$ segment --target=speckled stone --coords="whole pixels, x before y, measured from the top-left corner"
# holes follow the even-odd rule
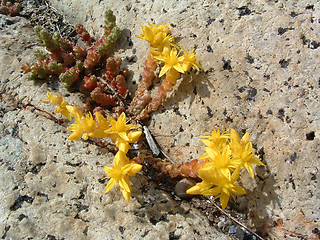
[[[0,207],[0,233],[1,239],[140,239],[168,239],[172,238],[187,239],[200,239],[209,236],[220,239],[230,239],[230,237],[222,233],[215,227],[211,226],[207,218],[198,210],[192,208],[190,203],[174,200],[171,194],[163,191],[153,182],[141,174],[131,178],[134,188],[131,201],[127,203],[119,191],[113,190],[107,194],[103,193],[107,181],[99,180],[105,176],[102,166],[111,164],[114,155],[105,149],[92,143],[83,141],[73,142],[67,142],[68,133],[65,125],[60,125],[55,121],[48,119],[48,115],[32,106],[52,112],[53,108],[39,101],[45,97],[47,90],[61,93],[70,103],[81,104],[81,94],[69,94],[65,88],[55,81],[41,82],[28,81],[19,68],[24,63],[33,61],[33,53],[38,44],[32,29],[26,20],[19,17],[11,18],[0,15],[0,24],[4,22],[0,37],[1,48],[0,53],[0,87],[1,91],[0,116],[0,182],[0,193],[2,197]]]
[[[216,128],[223,130],[233,128],[241,133],[246,131],[250,133],[250,138],[266,166],[256,168],[257,178],[251,179],[246,172],[242,172],[242,182],[248,194],[237,198],[237,203],[230,203],[231,207],[248,214],[248,226],[267,232],[274,239],[306,237],[319,237],[319,213],[320,203],[319,182],[319,145],[320,121],[319,117],[320,73],[319,67],[320,41],[320,4],[317,0],[297,1],[161,1],[119,1],[49,0],[50,4],[66,17],[71,23],[82,23],[94,36],[99,37],[103,31],[103,14],[106,8],[111,8],[116,16],[118,26],[123,29],[115,54],[124,58],[124,64],[130,71],[129,87],[133,95],[143,69],[143,63],[148,53],[147,43],[135,37],[141,32],[140,26],[153,21],[157,23],[173,23],[173,34],[182,46],[196,49],[204,69],[201,73],[194,72],[184,75],[159,111],[153,113],[148,126],[163,150],[174,162],[179,163],[197,158],[204,152],[203,145],[197,137]],[[166,193],[159,191],[142,176],[133,178],[136,188],[131,202],[127,205],[118,192],[112,192],[106,196],[102,194],[104,185],[97,181],[103,174],[101,166],[112,160],[112,156],[85,142],[67,143],[65,129],[27,111],[12,110],[4,115],[0,126],[7,134],[0,137],[5,157],[1,157],[1,178],[8,183],[0,187],[0,191],[6,195],[0,208],[1,227],[2,235],[8,238],[34,237],[43,238],[51,235],[57,238],[121,238],[167,238],[171,235],[187,239],[207,239],[217,232],[197,210],[186,211]],[[21,79],[19,63],[30,61],[35,39],[30,40],[32,30],[3,29],[12,35],[1,38],[1,89],[10,89],[20,98],[27,96],[32,103],[45,108],[39,101],[50,88],[60,92],[65,96],[67,92],[64,88],[53,84],[35,84]],[[80,94],[66,97],[71,102],[80,103]],[[77,168],[67,163],[80,164]],[[31,171],[34,166],[38,173]],[[20,34],[28,35],[25,39]],[[155,200],[159,205],[152,205]],[[40,154],[36,158],[33,153]]]

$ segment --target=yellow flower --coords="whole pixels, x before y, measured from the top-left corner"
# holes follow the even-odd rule
[[[178,54],[177,49],[174,48],[170,50],[172,51],[167,51],[163,52],[160,56],[156,56],[155,58],[165,63],[161,70],[159,76],[160,77],[167,73],[169,71],[175,69],[177,72],[184,73],[184,70],[182,66],[183,57],[179,57],[179,52]]]
[[[197,61],[197,56],[195,55],[195,51],[193,48],[192,52],[188,53],[182,46],[180,46],[181,48],[184,52],[183,58],[183,62],[182,66],[184,71],[187,72],[193,67],[195,67],[198,71],[203,68],[202,67]]]
[[[66,108],[72,117],[77,119],[78,118],[84,117],[84,115],[82,111],[75,107],[71,105],[67,105]]]
[[[96,125],[94,131],[90,133],[89,134],[90,137],[101,138],[105,138],[107,135],[104,131],[110,128],[109,124],[106,118],[104,118],[102,114],[100,112],[96,112],[95,115],[96,121]]]
[[[94,132],[96,123],[93,119],[92,114],[90,113],[84,116],[82,112],[78,110],[79,111],[74,111],[74,107],[70,106],[67,106],[68,109],[71,109],[75,112],[73,112],[76,122],[75,124],[71,124],[68,128],[72,131],[72,133],[68,138],[69,141],[78,140],[82,137],[85,141],[89,138],[89,134]]]
[[[125,153],[130,149],[130,147],[129,143],[133,143],[136,142],[142,133],[142,131],[129,131],[133,129],[139,128],[139,126],[130,124],[126,124],[126,118],[125,113],[122,113],[119,117],[117,121],[113,118],[109,116],[108,120],[110,124],[112,126],[104,131],[104,133],[115,143],[117,147]]]
[[[193,187],[185,191],[189,194],[199,194],[211,196],[216,196],[220,194],[220,203],[222,208],[225,209],[229,200],[230,194],[233,198],[232,194],[245,194],[246,192],[244,188],[240,186],[235,184],[239,176],[240,169],[239,168],[234,171],[230,179],[225,177],[224,175],[213,169],[204,167],[198,171],[199,175],[203,181],[200,183],[198,183]]]
[[[198,138],[202,138],[202,141],[206,146],[216,150],[217,151],[218,151],[224,147],[227,143],[230,136],[230,134],[225,133],[227,132],[220,133],[220,132],[219,128],[218,130],[213,130],[210,135],[201,136]]]
[[[237,180],[239,176],[239,169],[232,174],[231,179],[227,178],[223,175],[218,174],[216,185],[218,186],[212,188],[208,190],[204,190],[203,193],[204,195],[213,196],[220,194],[220,203],[222,208],[225,209],[228,203],[230,195],[233,197],[232,193],[233,194],[245,194],[246,192],[244,188],[238,185],[234,184]]]
[[[213,185],[214,184],[209,182],[203,181],[199,183],[197,183],[197,184],[186,191],[187,194],[198,195],[203,195],[203,191],[204,193],[205,191],[210,189]]]
[[[134,143],[138,140],[142,133],[142,131],[129,131],[127,135],[129,140],[130,141],[127,141],[121,138],[119,138],[116,145],[119,149],[125,153],[129,152],[128,151],[131,147],[129,143]]]
[[[39,100],[44,103],[50,103],[58,106],[56,107],[55,111],[56,113],[60,113],[64,116],[70,121],[71,121],[71,116],[69,112],[66,107],[67,105],[67,103],[63,99],[61,95],[58,94],[57,93],[55,97],[52,93],[48,92],[47,92],[46,96],[48,100],[44,99]]]
[[[115,156],[113,163],[113,168],[111,167],[104,166],[104,170],[110,179],[107,184],[104,192],[106,193],[110,191],[116,184],[117,183],[119,183],[120,187],[120,191],[121,191],[126,201],[129,202],[132,188],[129,179],[129,177],[134,176],[142,169],[142,165],[141,165],[129,160],[125,153],[119,150]]]
[[[254,157],[253,153],[252,152],[252,144],[249,140],[249,134],[247,131],[241,140],[237,132],[233,129],[231,129],[230,134],[230,147],[233,153],[234,157],[240,161],[240,167],[242,168],[246,168],[252,178],[254,178],[254,173],[252,164],[256,164],[260,166],[264,166],[264,165],[258,158]]]
[[[141,39],[144,39],[150,43],[151,48],[154,48],[155,54],[156,52],[160,52],[162,51],[164,47],[168,47],[173,44],[174,40],[174,39],[171,35],[167,35],[171,32],[172,29],[170,29],[166,28],[171,24],[157,26],[156,24],[152,24],[148,23],[149,26],[141,26],[143,33],[142,33],[138,36],[137,37]]]
[[[217,151],[209,147],[205,147],[206,152],[207,153],[199,158],[199,159],[203,159],[204,156],[210,160],[210,161],[203,166],[202,169],[211,169],[215,168],[217,171],[222,173],[226,178],[230,179],[231,177],[231,172],[235,170],[239,165],[239,161],[236,160],[232,158],[232,154],[231,150],[229,146],[225,146],[221,151]]]

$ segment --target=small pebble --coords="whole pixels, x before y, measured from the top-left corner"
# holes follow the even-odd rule
[[[188,194],[186,192],[187,190],[195,185],[197,183],[194,180],[186,178],[184,178],[177,183],[175,187],[175,191],[176,195],[182,199],[184,199],[192,197],[194,195]]]

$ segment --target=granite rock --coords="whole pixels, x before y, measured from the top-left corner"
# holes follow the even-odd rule
[[[231,208],[246,215],[247,225],[275,239],[319,238],[319,211],[320,205],[319,182],[319,144],[320,123],[319,116],[320,72],[318,65],[320,46],[320,3],[316,1],[170,1],[100,1],[48,0],[71,24],[81,23],[97,38],[103,33],[103,15],[106,8],[111,8],[116,16],[118,26],[123,29],[114,55],[124,58],[123,64],[130,69],[129,88],[133,96],[143,69],[143,63],[148,53],[147,43],[135,37],[141,32],[140,26],[153,21],[157,23],[172,23],[174,36],[184,48],[195,48],[204,68],[200,73],[192,72],[183,76],[160,110],[151,115],[148,126],[163,151],[177,164],[197,158],[204,152],[203,145],[197,137],[209,132],[215,128],[226,130],[233,128],[242,133],[246,131],[250,133],[250,138],[266,166],[256,168],[257,178],[251,179],[246,172],[242,172],[242,182],[248,194],[237,198],[237,202],[229,204]],[[176,201],[167,193],[160,190],[144,176],[138,176],[133,179],[135,189],[132,200],[128,205],[116,191],[103,195],[104,184],[98,181],[104,174],[101,167],[112,160],[112,154],[87,142],[68,143],[65,128],[29,110],[10,105],[10,99],[2,103],[1,135],[1,176],[3,184],[0,189],[5,197],[1,205],[1,230],[3,238],[62,238],[69,239],[94,238],[98,239],[143,238],[174,238],[188,239],[229,238],[217,231],[197,209],[181,206],[190,203]],[[5,27],[1,31],[1,92],[8,92],[19,100],[24,98],[40,108],[49,108],[40,102],[47,90],[59,91],[69,102],[81,104],[81,94],[69,94],[62,86],[53,82],[39,83],[26,81],[19,69],[21,64],[32,61],[32,53],[36,47],[36,40],[27,22],[19,17],[12,18],[2,17],[0,24]]]
[[[129,204],[123,198],[119,191],[113,190],[107,194],[103,193],[107,181],[100,180],[105,176],[103,165],[110,165],[114,157],[113,153],[91,142],[80,141],[71,143],[67,141],[68,133],[66,124],[60,124],[49,115],[53,109],[49,106],[40,102],[48,90],[60,92],[68,102],[81,105],[81,94],[69,94],[65,88],[56,81],[33,82],[27,80],[20,70],[22,64],[33,61],[33,52],[38,46],[33,30],[26,19],[19,17],[12,18],[0,15],[0,22],[4,22],[0,37],[1,46],[0,85],[1,92],[0,115],[0,149],[1,153],[0,162],[0,176],[1,182],[0,191],[2,198],[0,206],[0,233],[2,239],[159,239],[179,238],[184,239],[198,239],[208,235],[223,239],[231,238],[210,225],[209,220],[198,210],[192,208],[190,203],[175,200],[171,194],[159,189],[158,185],[141,174],[131,179],[135,187]]]

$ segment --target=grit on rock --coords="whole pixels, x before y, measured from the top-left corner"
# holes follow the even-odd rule
[[[104,12],[108,8],[113,10],[122,33],[115,49],[115,55],[121,57],[130,74],[128,85],[131,95],[136,90],[148,52],[147,43],[136,37],[141,31],[141,26],[153,21],[158,24],[172,23],[172,33],[181,45],[187,48],[195,48],[204,70],[199,73],[192,72],[179,81],[174,91],[157,112],[153,113],[148,127],[164,152],[177,164],[195,159],[204,153],[203,144],[198,137],[216,128],[223,130],[234,128],[240,133],[248,131],[258,155],[266,166],[256,168],[256,178],[252,180],[246,172],[241,173],[242,184],[248,193],[230,202],[228,211],[241,215],[246,226],[271,239],[319,239],[319,212],[320,204],[319,179],[320,159],[319,146],[320,122],[319,118],[320,72],[319,68],[320,50],[320,4],[317,0],[297,1],[186,1],[120,1],[48,0],[49,4],[57,10],[71,24],[82,23],[96,39],[103,33]],[[0,115],[0,191],[2,198],[0,206],[0,238],[5,239],[217,239],[245,238],[243,234],[227,234],[217,219],[208,218],[212,209],[205,200],[177,200],[169,192],[161,190],[158,184],[142,174],[132,178],[134,189],[130,202],[126,203],[118,190],[103,194],[106,182],[100,180],[105,174],[102,167],[113,160],[113,154],[89,141],[67,142],[68,132],[65,126],[51,119],[39,110],[51,108],[40,102],[48,91],[59,92],[69,103],[81,105],[81,93],[70,93],[57,81],[38,82],[26,80],[20,69],[22,64],[33,61],[33,51],[40,48],[29,20],[22,17],[8,17],[0,14],[0,88],[1,92]]]

